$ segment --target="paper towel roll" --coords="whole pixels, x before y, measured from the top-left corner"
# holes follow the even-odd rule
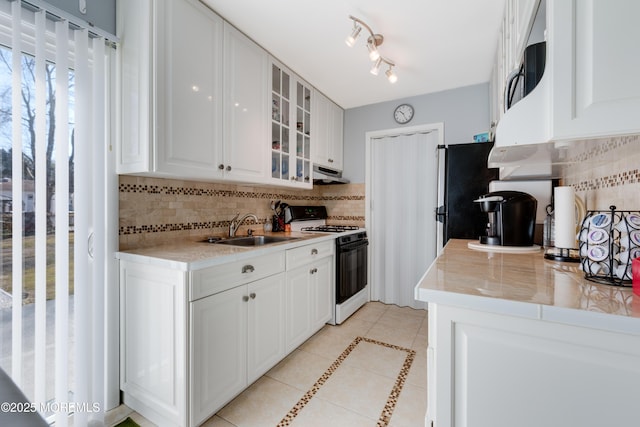
[[[575,207],[575,193],[573,188],[569,186],[562,186],[554,188],[555,243],[556,248],[570,249],[576,248],[576,230]]]

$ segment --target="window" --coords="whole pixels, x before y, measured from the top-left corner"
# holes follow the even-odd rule
[[[105,227],[105,161],[109,138],[108,115],[110,99],[109,72],[113,54],[104,39],[41,10],[23,9],[20,1],[0,0],[0,217],[2,223],[0,242],[0,365],[22,389],[43,416],[59,425],[67,425],[70,413],[75,417],[74,425],[87,425],[89,420],[103,420],[104,392],[98,385],[104,384],[104,307],[106,248]]]
[[[45,126],[45,151],[36,149],[36,85],[35,58],[27,54],[20,54],[22,81],[20,90],[21,110],[15,113],[12,106],[13,86],[13,52],[10,47],[0,45],[0,164],[0,179],[2,187],[2,199],[6,206],[2,214],[2,230],[0,250],[0,298],[5,309],[17,304],[22,304],[22,365],[20,383],[24,392],[31,401],[35,401],[35,369],[24,369],[35,365],[35,342],[30,330],[35,320],[36,280],[36,238],[36,200],[45,201],[44,215],[46,220],[44,249],[46,258],[44,276],[47,314],[46,319],[45,381],[47,385],[55,384],[54,357],[46,357],[55,353],[55,300],[56,296],[55,257],[56,222],[55,197],[61,186],[56,186],[56,168],[65,168],[69,181],[67,198],[73,201],[73,137],[69,138],[68,160],[60,165],[56,165],[56,118],[55,114],[56,96],[56,65],[47,61],[45,68],[46,117]],[[60,213],[68,217],[71,227],[64,231],[69,245],[69,279],[65,296],[73,298],[73,210]],[[14,301],[13,285],[15,281],[12,260],[14,248],[22,246],[22,271],[17,271],[21,276],[21,301]],[[21,121],[21,171],[13,171],[13,117]],[[73,136],[73,70],[66,70],[70,96],[67,103],[69,121],[68,125]],[[0,366],[7,372],[12,372],[11,346],[3,345]],[[12,330],[13,323],[7,318],[0,323],[2,337],[11,337],[17,330]],[[22,215],[22,233],[14,236],[13,219],[17,215]],[[14,204],[14,189],[22,187],[22,209]],[[50,402],[54,400],[54,388],[45,386],[44,400]],[[36,170],[36,163],[40,162],[39,156],[44,156],[44,177],[37,176],[42,170]],[[73,327],[68,328],[67,343],[73,343]],[[36,178],[46,180],[40,188],[36,188]],[[45,190],[45,197],[35,197],[35,192]],[[21,179],[21,185],[13,185],[13,179]],[[69,310],[69,318],[73,320],[73,304]]]

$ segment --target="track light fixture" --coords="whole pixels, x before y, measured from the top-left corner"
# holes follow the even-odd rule
[[[390,83],[395,83],[397,80],[397,76],[392,69],[395,65],[394,62],[382,56],[377,48],[383,43],[384,38],[381,34],[377,34],[363,21],[351,15],[349,17],[353,22],[353,28],[351,34],[346,38],[345,42],[349,47],[353,47],[363,27],[369,32],[369,36],[367,39],[367,47],[369,54],[369,60],[376,62],[370,70],[371,74],[378,75],[382,63],[388,64],[389,68],[385,73]]]

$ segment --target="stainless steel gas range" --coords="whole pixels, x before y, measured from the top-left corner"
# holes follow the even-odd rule
[[[340,233],[336,238],[336,253],[335,274],[334,313],[331,324],[339,324],[343,322],[369,300],[368,277],[368,241],[366,231],[357,226],[347,225],[326,225],[327,212],[325,206],[289,206],[285,211],[285,222],[291,224],[291,231],[326,233]]]

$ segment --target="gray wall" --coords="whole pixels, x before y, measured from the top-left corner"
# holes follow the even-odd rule
[[[444,122],[444,140],[446,144],[466,143],[473,142],[473,135],[488,131],[490,122],[489,113],[489,83],[475,85],[434,93],[406,98],[375,104],[345,110],[344,129],[344,169],[343,176],[354,183],[365,183],[365,133],[371,131],[398,128],[402,127],[393,120],[393,112],[396,106],[405,102],[411,104],[415,109],[415,115],[411,122],[404,126],[411,126]]]
[[[87,10],[86,14],[82,14],[79,10],[79,0],[46,0],[44,1],[70,14],[78,17],[111,34],[116,35],[115,15],[116,7],[116,0],[86,0],[87,6]]]

